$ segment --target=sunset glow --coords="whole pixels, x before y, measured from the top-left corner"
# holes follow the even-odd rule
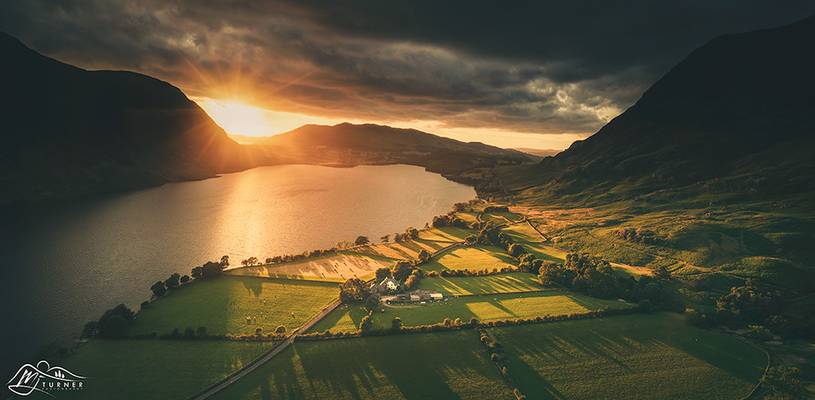
[[[269,110],[249,104],[240,100],[230,99],[195,98],[196,103],[204,109],[211,118],[229,134],[234,135],[259,136],[270,136],[294,129],[305,124],[328,124],[332,125],[341,122],[330,119],[299,114]]]

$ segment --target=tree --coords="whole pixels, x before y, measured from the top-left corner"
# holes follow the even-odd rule
[[[187,327],[184,332],[183,337],[183,338],[188,340],[195,339],[196,335],[195,336],[195,332],[192,327]]]
[[[374,294],[370,294],[365,301],[365,306],[368,310],[372,311],[376,309],[379,305],[380,300],[378,296]]]
[[[407,236],[411,239],[415,239],[414,240],[419,238],[419,232],[416,228],[410,227],[406,230],[406,232]]]
[[[161,297],[166,294],[167,290],[167,288],[164,281],[158,281],[152,285],[150,289],[156,297]]]
[[[391,324],[391,329],[395,331],[397,331],[401,330],[402,326],[402,320],[398,317],[394,317]]]
[[[380,238],[380,239],[382,243],[388,243],[390,239],[390,235],[388,234],[385,235]]]
[[[169,289],[177,289],[180,283],[180,274],[176,273],[173,273],[170,277],[165,280],[165,286]]]
[[[228,267],[230,265],[229,261],[230,259],[228,255],[223,255],[220,259],[219,264],[224,268]]]
[[[398,261],[392,269],[392,273],[394,278],[400,282],[404,282],[409,275],[413,269],[413,265],[409,262],[405,261]]]
[[[120,315],[113,315],[99,323],[99,336],[105,338],[121,338],[125,336],[129,325],[128,321]]]
[[[98,321],[89,321],[84,325],[81,333],[80,338],[90,338],[98,335],[99,325]]]
[[[431,259],[431,255],[427,250],[423,249],[422,248],[418,254],[418,259],[420,263],[424,263],[430,260]]]
[[[390,268],[384,267],[380,268],[378,268],[375,273],[376,281],[376,282],[380,282],[384,279],[388,277],[392,277],[392,273]]]
[[[241,264],[246,267],[247,266],[252,266],[257,265],[259,264],[259,260],[258,258],[253,256],[254,257],[250,257],[241,261]]]
[[[180,279],[180,283],[183,284],[187,284],[191,280],[190,276],[185,274]]]
[[[522,255],[527,253],[526,249],[522,246],[518,244],[511,244],[508,248],[508,252],[509,252],[511,256],[518,258]]]
[[[282,325],[280,325],[276,327],[275,332],[278,335],[284,335],[286,332],[286,327]]]
[[[135,319],[135,313],[123,304],[120,304],[115,307],[106,311],[100,318],[97,325],[99,336],[105,338],[120,338],[125,336],[129,325]]]
[[[196,331],[195,336],[200,339],[206,338],[208,337],[208,333],[206,327],[202,326],[201,326],[196,329]]]
[[[671,279],[671,272],[664,266],[658,266],[654,271],[654,278],[661,280],[667,280]]]
[[[370,291],[366,283],[357,278],[352,278],[343,283],[340,288],[340,298],[343,303],[347,304],[356,303],[360,303],[366,300],[370,294]]]
[[[362,246],[367,245],[371,242],[370,241],[367,236],[359,236],[355,239],[354,244],[357,246]]]

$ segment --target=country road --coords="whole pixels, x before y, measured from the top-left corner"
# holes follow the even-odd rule
[[[203,400],[208,399],[257,369],[290,346],[294,341],[296,336],[301,332],[307,331],[323,318],[338,307],[341,303],[339,299],[326,306],[322,311],[321,311],[300,327],[296,329],[282,342],[259,357],[238,370],[232,373],[224,379],[219,382],[214,384],[203,391],[189,398],[191,400]]]

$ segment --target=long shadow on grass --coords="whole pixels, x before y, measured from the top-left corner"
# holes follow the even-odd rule
[[[337,397],[354,399],[375,398],[390,387],[408,399],[459,399],[460,395],[448,383],[451,373],[471,378],[475,375],[491,371],[485,361],[467,346],[462,345],[460,340],[449,333],[429,335],[381,337],[314,343],[298,344],[306,378],[310,385],[327,389]],[[473,337],[471,343],[477,343]]]

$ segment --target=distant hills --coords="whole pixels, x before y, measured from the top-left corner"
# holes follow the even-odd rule
[[[815,55],[811,48],[815,34],[815,16],[780,28],[718,37],[694,51],[645,92],[638,102],[586,140],[575,142],[570,148],[523,171],[514,170],[503,178],[506,184],[517,189],[534,187],[529,197],[543,201],[554,198],[593,203],[612,201],[688,186],[697,191],[712,192],[726,191],[748,195],[775,195],[813,191],[815,184]]]
[[[0,33],[0,52],[4,60],[0,65],[0,82],[2,86],[3,143],[0,150],[0,204],[24,203],[132,189],[174,181],[200,179],[263,165],[290,163],[341,165],[404,163],[422,166],[456,180],[474,182],[480,173],[467,170],[528,162],[533,159],[521,153],[476,143],[464,143],[413,130],[396,129],[383,126],[342,124],[333,127],[309,125],[253,145],[241,145],[234,141],[197,105],[171,84],[137,73],[121,71],[87,71],[41,55],[7,34]]]
[[[430,171],[439,173],[455,180],[477,184],[485,170],[498,166],[517,165],[534,161],[535,157],[518,151],[504,149],[476,142],[466,143],[412,129],[403,129],[380,125],[343,123],[332,126],[322,125],[306,125],[285,133],[268,137],[251,139],[255,145],[263,148],[265,152],[283,157],[283,162],[344,166],[364,164],[406,164],[422,166]]]

